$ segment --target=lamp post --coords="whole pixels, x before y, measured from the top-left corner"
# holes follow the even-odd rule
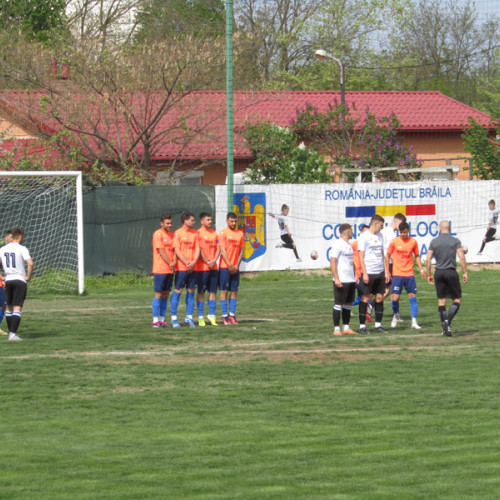
[[[233,98],[233,51],[232,40],[233,4],[232,0],[226,0],[226,108],[227,134],[227,196],[228,212],[233,212],[234,172],[234,148]]]
[[[343,143],[345,138],[345,118],[346,114],[345,99],[345,94],[344,71],[344,66],[341,60],[333,56],[333,55],[322,49],[318,49],[315,53],[316,58],[320,60],[330,59],[335,61],[339,64],[340,70],[340,82],[341,96],[342,114],[343,124],[342,133]]]

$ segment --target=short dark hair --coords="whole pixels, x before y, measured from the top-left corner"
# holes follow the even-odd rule
[[[210,213],[206,212],[201,212],[199,215],[199,219],[201,220],[205,218],[206,217],[212,217],[212,215]]]
[[[12,229],[7,229],[5,232],[5,236],[13,234],[12,233]]]
[[[385,222],[384,218],[377,214],[373,215],[370,221],[370,226],[374,223],[372,222],[376,222],[376,221],[384,223]]]
[[[23,229],[19,227],[16,227],[12,229],[12,235],[13,239],[17,239],[19,236],[23,236],[24,235],[24,231]]]
[[[184,223],[184,222],[192,217],[194,218],[194,214],[190,212],[185,212],[181,214],[181,222]]]
[[[364,230],[362,229],[369,227],[369,226],[363,223],[358,226],[358,231],[360,232]]]
[[[496,206],[496,203],[494,199],[491,199],[488,203],[489,205],[492,204]]]
[[[341,234],[345,232],[347,230],[352,229],[352,227],[351,225],[347,223],[344,223],[340,225],[339,229],[339,233]]]
[[[404,214],[400,213],[396,213],[394,216],[394,219],[397,219],[403,222],[406,222],[406,216]]]
[[[165,220],[171,220],[172,218],[171,214],[165,214],[161,215],[160,221],[163,222]]]
[[[400,223],[399,228],[399,232],[401,232],[405,230],[409,230],[409,224],[405,221],[404,221]]]
[[[289,206],[287,204],[283,204],[281,208],[282,211],[286,209],[289,209]]]
[[[236,214],[233,212],[228,212],[226,218],[227,219],[236,219],[238,218]]]

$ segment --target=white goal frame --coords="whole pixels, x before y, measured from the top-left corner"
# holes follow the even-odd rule
[[[78,269],[77,273],[78,277],[78,293],[83,294],[85,288],[84,267],[84,255],[83,232],[83,213],[82,190],[82,173],[78,171],[0,171],[0,177],[74,177],[75,179],[76,202],[77,254]]]

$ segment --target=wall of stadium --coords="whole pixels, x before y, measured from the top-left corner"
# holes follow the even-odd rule
[[[438,223],[445,218],[451,222],[452,232],[468,247],[467,262],[474,263],[500,262],[500,239],[487,244],[481,256],[477,255],[488,224],[490,213],[487,202],[494,198],[500,206],[500,181],[426,181],[405,183],[282,185],[235,185],[234,190],[234,210],[238,217],[238,226],[246,232],[244,260],[241,269],[247,271],[323,268],[329,266],[329,255],[332,243],[339,238],[338,227],[345,222],[352,224],[356,238],[360,224],[367,224],[374,213],[384,216],[387,225],[395,213],[400,212],[405,214],[410,225],[410,235],[417,239],[423,261],[431,240],[439,234]],[[283,248],[277,221],[269,213],[279,214],[284,203],[289,206],[289,226],[301,260],[297,261],[291,249]],[[227,186],[216,186],[216,218],[218,231],[224,227],[227,208]],[[311,252],[319,253],[316,261],[311,258]]]

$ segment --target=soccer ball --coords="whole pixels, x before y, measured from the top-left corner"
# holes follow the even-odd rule
[[[465,255],[466,253],[467,255],[468,249],[468,248],[465,244],[464,246],[463,244],[462,249]]]
[[[313,250],[310,255],[310,256],[312,260],[317,260],[319,256],[318,252],[315,250]]]

